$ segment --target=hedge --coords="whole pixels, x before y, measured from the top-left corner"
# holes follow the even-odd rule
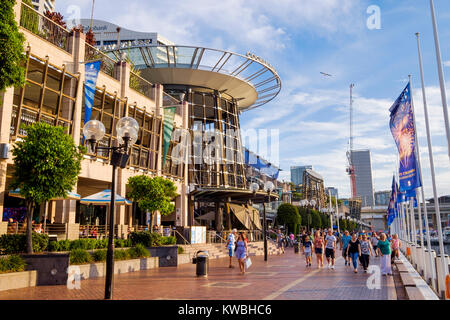
[[[23,271],[25,268],[26,264],[23,258],[22,258],[18,255],[9,255],[11,256],[4,257],[0,257],[0,273],[17,272]]]
[[[70,264],[85,264],[89,263],[93,260],[92,257],[87,250],[76,248],[78,249],[75,249],[71,250],[70,254],[69,259]]]
[[[141,244],[137,244],[135,247],[127,249],[129,255],[131,259],[144,258],[149,257],[150,255],[149,251]]]
[[[130,234],[130,238],[134,246],[138,244],[141,244],[147,247],[161,246],[163,240],[161,235],[157,233],[152,233],[148,231],[143,231],[139,232],[133,232]]]
[[[27,251],[26,238],[26,234],[11,234],[5,235],[0,236],[0,251],[5,254],[13,254],[24,253]],[[36,253],[43,252],[47,248],[49,240],[47,234],[32,233],[32,240],[33,252]]]

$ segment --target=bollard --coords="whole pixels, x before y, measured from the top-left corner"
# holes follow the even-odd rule
[[[446,300],[450,300],[450,275],[447,275],[446,278],[445,284],[446,288],[445,297]]]
[[[417,257],[416,248],[416,244],[412,243],[411,243],[410,247],[411,251],[411,263],[416,270],[417,268]]]
[[[447,268],[450,263],[449,255],[445,254],[443,258],[440,254],[436,256],[435,265],[436,263],[438,289],[437,291],[440,297],[445,297],[445,289],[446,291],[445,283],[446,279],[445,275],[445,271],[448,273],[448,270],[445,270],[442,269],[442,259],[445,259],[446,264]]]
[[[423,258],[427,258],[426,257],[423,253],[423,249],[424,250],[421,246],[417,245],[416,248],[416,256],[417,268],[416,268],[419,273],[419,274],[424,275],[424,263]]]
[[[198,251],[193,259],[193,264],[196,264],[196,275],[205,277],[208,275],[209,263],[209,255],[207,251]]]
[[[436,255],[435,250],[432,249],[430,253],[427,248],[426,250],[425,248],[425,259],[426,271],[426,275],[424,275],[426,282],[431,285],[432,288],[436,290],[436,285],[435,281],[436,275],[436,269],[434,263],[435,263]],[[429,256],[431,255],[432,261],[432,265],[430,265],[430,260]]]

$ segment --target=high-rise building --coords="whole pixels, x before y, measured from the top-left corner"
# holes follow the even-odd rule
[[[362,202],[361,207],[374,206],[374,195],[373,186],[372,171],[370,150],[366,149],[367,150],[355,150],[351,151],[351,158],[353,166],[354,166],[356,183],[356,196],[360,198]]]
[[[338,198],[338,189],[334,187],[329,187],[325,188],[325,192],[326,194],[327,195],[331,194],[332,197]]]
[[[390,190],[385,190],[387,191],[377,191],[374,193],[375,199],[375,206],[388,206],[390,200],[391,192]]]
[[[39,11],[40,13],[44,13],[47,11],[53,12],[55,8],[55,1],[57,0],[32,0],[32,6],[33,6],[35,10]]]
[[[312,165],[308,165],[304,166],[291,166],[290,170],[291,172],[291,182],[295,184],[296,185],[302,184],[303,180],[303,172],[307,169],[313,170],[313,169]]]

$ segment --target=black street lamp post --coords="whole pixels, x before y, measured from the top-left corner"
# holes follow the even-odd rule
[[[107,150],[112,152],[111,156],[112,174],[111,196],[110,207],[109,221],[108,244],[106,266],[105,293],[105,299],[110,300],[113,294],[114,270],[114,232],[115,210],[116,176],[117,167],[125,168],[129,157],[129,149],[137,140],[139,130],[139,126],[136,120],[130,117],[123,117],[117,123],[116,128],[119,146],[109,147],[99,147],[95,144],[102,139],[105,133],[105,127],[99,120],[91,120],[86,123],[83,129],[84,136],[90,144],[93,151],[102,150]]]
[[[264,247],[264,261],[267,261],[268,259],[267,237],[267,225],[266,214],[266,210],[265,201],[263,204],[264,208],[263,213],[263,227]],[[267,192],[268,196],[269,204],[270,202],[270,194],[274,189],[274,185],[271,181],[267,181],[264,185],[264,190]]]

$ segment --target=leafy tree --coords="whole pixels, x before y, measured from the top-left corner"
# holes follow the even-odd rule
[[[17,24],[15,20],[14,11],[15,0],[2,0],[0,3],[0,91],[12,86],[18,86],[22,87],[25,83],[25,71],[24,62],[26,58],[24,51],[24,46],[25,38],[23,34],[19,32]]]
[[[307,226],[308,224],[308,220],[307,215],[308,217],[308,212],[306,208],[302,207],[297,207],[299,213],[301,217],[301,225],[303,226]]]
[[[347,223],[346,225],[347,220],[345,219],[339,219],[339,227],[341,231],[342,232],[346,230],[347,228]]]
[[[172,181],[161,177],[151,177],[144,175],[137,176],[131,177],[128,180],[128,185],[130,189],[128,196],[129,198],[138,203],[139,208],[144,211],[149,211],[151,215],[151,231],[153,227],[153,215],[155,211],[159,211],[161,215],[169,215],[174,211],[175,207],[172,203],[172,200],[178,195],[176,192],[176,187]]]
[[[310,227],[315,228],[313,229],[318,229],[322,228],[322,222],[318,211],[313,209],[312,211],[311,209],[311,223]]]
[[[278,207],[277,214],[277,218],[276,218],[278,223],[281,224],[287,225],[290,231],[292,232],[296,232],[297,226],[301,224],[301,217],[298,211],[297,207],[293,206],[292,204],[284,203]]]
[[[37,123],[32,126],[24,127],[28,135],[21,141],[17,141],[12,151],[14,158],[14,171],[11,184],[12,189],[20,188],[20,194],[24,197],[27,208],[27,253],[33,253],[32,242],[32,219],[35,206],[41,204],[54,198],[67,196],[67,192],[71,190],[76,183],[78,175],[81,170],[81,161],[86,149],[81,146],[76,146],[71,136],[65,133],[64,127],[56,127],[43,123]]]

